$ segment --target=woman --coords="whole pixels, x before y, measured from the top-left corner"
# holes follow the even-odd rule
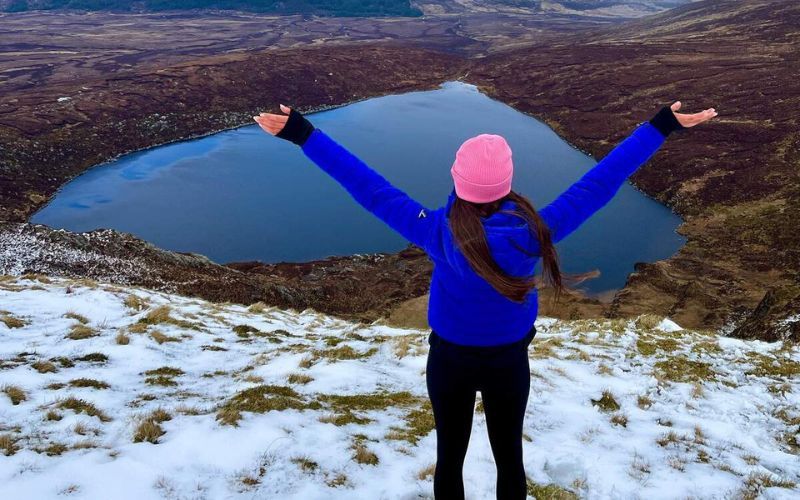
[[[530,376],[527,348],[534,335],[538,303],[533,271],[541,257],[544,281],[558,292],[564,289],[554,244],[563,239],[612,199],[628,177],[652,156],[671,132],[701,124],[717,115],[713,107],[697,114],[679,114],[681,103],[676,102],[641,124],[583,177],[538,213],[527,198],[511,190],[513,167],[511,149],[500,135],[482,134],[466,140],[457,151],[451,172],[455,184],[444,207],[431,211],[402,192],[294,110],[281,104],[282,114],[263,113],[253,119],[267,132],[301,146],[304,153],[343,186],[357,202],[413,243],[424,249],[434,264],[429,297],[428,320],[430,327],[426,382],[433,410],[437,437],[437,460],[434,477],[434,491],[436,498],[464,498],[462,470],[470,435],[477,390],[481,392],[490,441],[497,468],[497,498],[502,499],[526,498],[526,481],[522,453],[522,427],[529,394]]]

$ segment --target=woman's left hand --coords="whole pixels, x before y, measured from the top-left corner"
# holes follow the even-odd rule
[[[288,120],[288,116],[292,109],[282,104],[280,106],[281,111],[286,114],[280,114],[262,113],[258,116],[254,116],[253,118],[264,131],[272,135],[276,135],[282,131]]]

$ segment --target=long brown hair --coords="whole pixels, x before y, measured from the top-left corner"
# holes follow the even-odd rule
[[[521,277],[507,275],[492,257],[481,218],[497,212],[510,214],[521,218],[526,221],[529,229],[536,237],[539,243],[539,255],[542,260],[542,276],[544,283],[554,289],[556,300],[566,289],[563,283],[557,252],[551,238],[550,230],[528,199],[512,190],[509,194],[497,200],[486,203],[474,203],[455,197],[448,216],[455,242],[475,272],[484,279],[501,294],[516,302],[524,302],[526,295],[538,284],[534,275]],[[507,199],[516,203],[513,210],[498,210]],[[514,243],[518,249],[530,256],[536,255]]]

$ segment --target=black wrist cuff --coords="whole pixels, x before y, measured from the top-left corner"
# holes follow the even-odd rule
[[[664,137],[668,137],[671,132],[677,131],[686,129],[678,121],[673,112],[669,106],[663,106],[649,121]]]
[[[276,136],[277,137],[290,141],[300,146],[304,144],[315,128],[301,113],[293,109],[291,109],[287,122],[284,127]]]

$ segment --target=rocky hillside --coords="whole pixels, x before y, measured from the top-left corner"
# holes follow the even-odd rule
[[[0,454],[0,498],[51,498],[61,495],[79,498],[431,498],[436,436],[424,382],[428,331],[351,323],[310,310],[283,310],[258,303],[249,306],[227,305],[137,288],[33,275],[20,278],[0,276]],[[562,321],[539,319],[538,334],[529,350],[533,383],[524,430],[525,463],[530,498],[795,498],[799,495],[800,346],[737,340],[685,329],[666,319],[644,316],[632,321]],[[494,498],[494,467],[479,400],[465,466],[466,489],[472,499]]]
[[[203,20],[208,39],[197,30],[198,18],[189,16],[55,16],[5,15],[0,26],[7,58],[0,58],[0,79],[13,97],[0,102],[0,220],[22,222],[68,180],[96,164],[128,151],[246,123],[252,113],[288,99],[303,110],[319,109],[382,94],[430,88],[457,77],[479,85],[484,92],[541,119],[569,141],[598,158],[660,106],[680,97],[689,110],[715,105],[720,114],[713,123],[674,137],[634,179],[637,186],[683,215],[688,243],[673,259],[639,264],[610,306],[591,301],[571,302],[559,312],[563,317],[596,316],[631,317],[647,311],[672,317],[686,327],[721,329],[735,336],[767,339],[800,338],[800,252],[795,220],[800,219],[800,138],[796,119],[800,82],[797,78],[800,5],[790,0],[729,0],[691,3],[647,18],[622,23],[553,16],[478,13],[386,21],[349,20],[343,26],[320,19],[209,16]],[[141,278],[124,281],[226,300],[275,300],[276,305],[316,306],[330,302],[333,310],[369,319],[424,296],[430,265],[422,258],[378,256],[285,266],[247,263],[224,269],[202,260],[159,254],[167,263],[153,272],[131,270]],[[33,247],[55,239],[87,251],[104,239],[5,225],[0,235],[13,250],[17,234],[46,234]],[[14,255],[31,267],[6,267],[4,272],[93,272],[96,267],[54,263],[54,252]],[[123,246],[101,246],[97,251],[125,258],[125,244],[137,250],[147,246],[124,235],[103,234]],[[118,47],[107,24],[136,41]],[[231,286],[205,286],[224,275]],[[45,33],[51,46],[36,45]],[[179,277],[172,289],[166,281],[172,275]],[[206,277],[193,281],[199,268]],[[72,29],[76,36],[56,36]],[[188,265],[181,272],[169,266]]]
[[[714,106],[720,114],[712,124],[672,136],[655,158],[632,178],[637,187],[677,211],[687,222],[679,229],[689,240],[677,255],[663,262],[638,265],[624,290],[616,296],[610,313],[623,316],[640,310],[669,315],[684,325],[699,327],[738,325],[747,317],[768,339],[777,335],[771,321],[785,317],[800,295],[800,232],[795,221],[800,218],[800,138],[796,110],[800,102],[800,53],[796,49],[800,36],[800,3],[783,0],[695,2],[654,16],[485,57],[470,73],[469,80],[491,95],[547,122],[562,136],[600,159],[639,122],[650,117],[659,107],[680,98],[688,112]],[[750,316],[758,305],[763,314]]]
[[[480,12],[535,13],[554,13],[579,17],[635,18],[652,14],[676,7],[696,0],[413,0],[412,4],[420,8],[424,13],[432,15],[447,13]]]

